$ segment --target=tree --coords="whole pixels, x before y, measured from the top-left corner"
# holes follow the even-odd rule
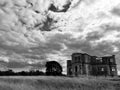
[[[58,62],[54,61],[50,61],[46,63],[46,75],[56,75],[54,76],[58,75],[62,75],[62,67]]]

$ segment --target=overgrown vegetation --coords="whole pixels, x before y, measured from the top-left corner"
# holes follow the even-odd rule
[[[111,80],[103,78],[87,77],[86,78],[84,77],[77,78],[73,77],[75,78],[65,77],[60,77],[44,76],[38,76],[34,77],[36,76],[28,77],[30,76],[22,77],[21,76],[17,77],[13,76],[15,77],[10,76],[12,77],[8,77],[2,76],[4,77],[0,77],[0,90],[120,90],[120,81],[114,81],[117,79]]]

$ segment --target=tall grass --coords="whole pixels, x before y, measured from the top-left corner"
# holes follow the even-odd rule
[[[120,90],[120,81],[111,81],[107,79],[103,78],[77,78],[61,77],[44,76],[28,77],[22,77],[18,76],[20,77],[0,77],[0,90]]]

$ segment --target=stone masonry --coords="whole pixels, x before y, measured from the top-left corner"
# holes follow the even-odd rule
[[[72,59],[73,60],[67,60],[67,75],[70,76],[74,76],[85,75],[100,76],[116,76],[117,74],[117,70],[115,58],[115,55],[109,56],[99,57],[95,56],[91,56],[85,53],[74,53],[71,55]]]

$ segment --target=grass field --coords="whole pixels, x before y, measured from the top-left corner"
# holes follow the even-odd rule
[[[5,77],[0,77],[0,90],[120,90],[120,81],[117,79],[113,79],[111,80],[103,78],[76,78],[62,77],[42,76],[36,76],[32,77],[34,76],[29,77],[27,76],[23,77],[25,76],[14,77],[14,76],[7,77],[3,76]]]

